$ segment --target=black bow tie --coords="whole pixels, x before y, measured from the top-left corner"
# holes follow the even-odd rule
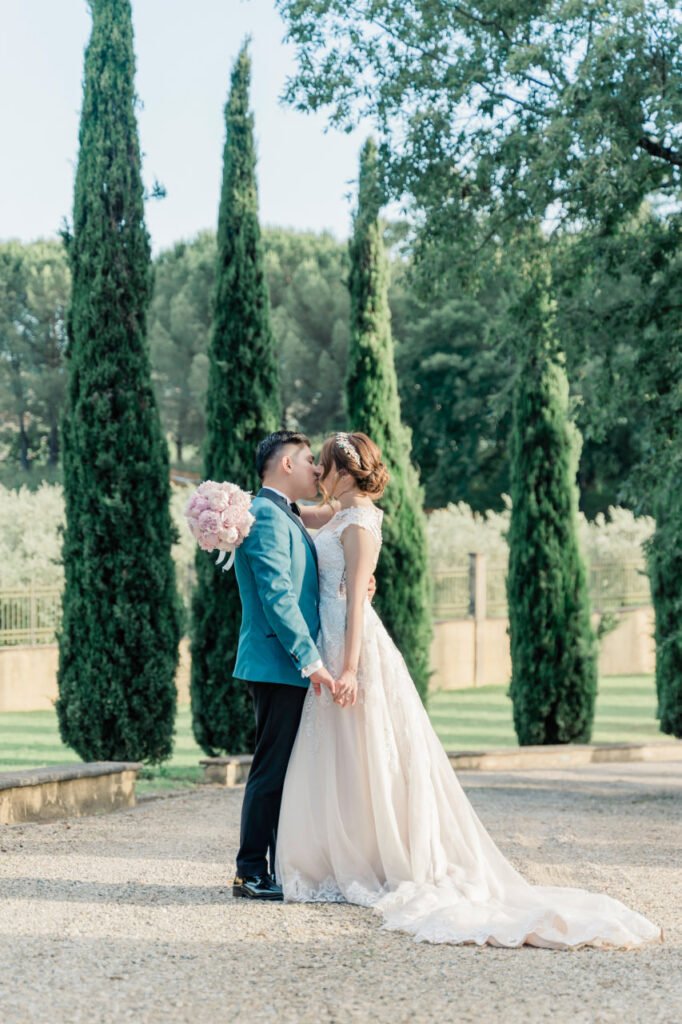
[[[290,504],[290,508],[293,513],[300,518],[301,516],[301,511],[299,507],[296,503],[292,501]]]

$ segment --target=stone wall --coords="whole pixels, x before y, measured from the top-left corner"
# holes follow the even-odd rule
[[[0,712],[11,711],[50,710],[58,696],[57,685],[58,651],[57,644],[31,646],[16,646],[0,648]],[[185,636],[180,643],[180,657],[176,678],[179,703],[189,704],[189,683],[190,667],[189,640]]]
[[[510,680],[511,666],[507,619],[489,619],[478,620],[470,619],[435,622],[434,627],[431,690],[451,690],[476,686],[505,684]],[[600,676],[641,675],[653,674],[655,670],[654,617],[652,607],[626,609],[617,614],[618,624],[614,630],[604,636],[600,642],[599,671]],[[600,616],[596,613],[592,618],[596,629]]]
[[[470,619],[435,622],[431,659],[433,671],[430,688],[450,690],[475,686],[507,684],[511,669],[506,619],[491,618],[479,620]],[[50,709],[57,697],[56,679],[58,652],[56,644],[26,647],[18,646],[0,648],[0,712]],[[600,676],[653,674],[655,667],[654,624],[652,608],[635,608],[620,612],[618,626],[601,640],[599,662]],[[180,705],[189,703],[190,654],[188,638],[183,638],[180,647],[180,660],[176,678]]]

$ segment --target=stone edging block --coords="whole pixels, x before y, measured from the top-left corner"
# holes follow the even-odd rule
[[[540,769],[557,769],[577,767],[593,763],[659,762],[682,760],[682,741],[661,741],[646,744],[626,743],[600,744],[569,744],[526,746],[477,752],[473,751],[452,752],[448,755],[451,765],[457,770],[500,771]]]
[[[651,762],[682,761],[682,741],[661,741],[646,744],[624,743],[602,744],[565,744],[502,748],[497,750],[449,752],[448,757],[454,770],[498,771],[569,768],[593,763],[646,761]],[[253,756],[246,754],[203,759],[199,762],[204,768],[204,782],[231,787],[246,782]]]
[[[142,764],[134,762],[94,762],[81,764],[55,765],[13,772],[0,773],[0,825],[40,820],[49,820],[111,811],[135,806],[135,781]]]

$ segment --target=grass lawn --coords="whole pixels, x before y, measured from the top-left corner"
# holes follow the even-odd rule
[[[479,749],[515,746],[511,706],[504,686],[435,693],[431,695],[429,707],[432,723],[447,750]],[[594,742],[633,742],[665,739],[655,718],[656,698],[653,678],[649,676],[610,677],[601,679],[593,738]],[[60,742],[54,712],[0,713],[0,771],[79,761],[78,757]],[[172,759],[165,766],[144,769],[137,787],[139,793],[161,793],[165,790],[194,786],[203,774],[197,763],[203,754],[192,738],[189,707],[182,706],[178,715],[175,748]]]
[[[506,695],[507,686],[487,686],[482,688],[433,693],[430,697],[429,708],[431,720],[444,746],[449,750],[494,748],[516,746],[516,738],[513,727],[511,701]],[[592,742],[642,742],[669,738],[660,732],[655,716],[656,698],[653,676],[624,676],[620,677],[605,677],[600,680]]]
[[[55,712],[49,711],[13,712],[0,714],[0,771],[78,762],[80,758],[60,741]],[[205,756],[192,737],[190,709],[182,705],[177,716],[175,745],[172,759],[162,766],[145,767],[139,776],[136,789],[138,794],[161,793],[165,790],[191,787],[201,780],[203,771],[197,762]]]

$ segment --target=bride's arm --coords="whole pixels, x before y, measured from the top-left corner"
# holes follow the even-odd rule
[[[301,518],[306,528],[311,529],[317,529],[325,525],[338,510],[339,502],[333,499],[329,504],[319,505],[304,505],[300,506]]]
[[[339,678],[339,696],[342,701],[345,694],[348,698],[347,703],[354,704],[357,696],[357,673],[363,635],[364,605],[367,598],[370,580],[373,571],[376,553],[376,544],[368,530],[356,525],[349,525],[344,531],[341,538],[344,550],[346,570],[346,590],[347,608],[343,673]]]

